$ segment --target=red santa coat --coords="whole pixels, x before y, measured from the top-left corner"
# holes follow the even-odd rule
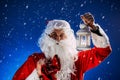
[[[97,47],[95,47],[89,50],[78,52],[78,57],[77,61],[75,61],[76,70],[75,75],[72,75],[71,73],[71,80],[83,80],[83,75],[86,71],[91,69],[92,68],[96,67],[98,65],[110,54],[111,50],[108,37],[107,36],[100,26],[96,24],[97,27],[99,27],[99,31],[98,29],[97,32],[93,32],[91,33],[92,37],[93,44]],[[39,80],[39,79],[36,69],[37,62],[41,59],[45,59],[45,57],[44,53],[34,53],[33,55],[29,56],[29,57],[25,63],[18,69],[14,76],[12,80]],[[56,79],[54,75],[57,71],[55,70],[58,70],[59,72],[60,68],[58,66],[60,65],[58,64],[57,66],[56,62],[57,61],[58,61],[56,57],[55,56],[52,60],[52,65],[53,65],[58,67],[55,69],[53,73],[48,75],[49,74],[44,74],[44,73],[42,74],[43,78],[43,80],[57,80]],[[45,70],[47,70],[45,65],[43,68],[45,67]],[[50,75],[53,78],[51,79],[50,79]],[[37,79],[35,79],[35,78],[37,74]]]
[[[101,61],[102,61],[110,54],[111,50],[109,46],[105,48],[99,48],[95,47],[90,50],[82,51],[78,53],[78,59],[75,63],[76,69],[75,75],[71,75],[71,80],[83,80],[83,74],[88,70],[95,67],[101,63]],[[33,71],[36,67],[36,65],[38,61],[38,60],[46,58],[45,57],[43,53],[34,53],[33,55],[29,56],[29,57],[25,63],[23,64],[15,74],[13,78],[13,80],[25,80]],[[50,79],[45,75],[43,76],[44,80],[52,80]],[[56,78],[53,79],[56,80]]]

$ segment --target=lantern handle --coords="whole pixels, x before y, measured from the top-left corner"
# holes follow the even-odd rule
[[[87,29],[87,25],[83,23],[82,19],[80,22],[79,28],[82,29]]]

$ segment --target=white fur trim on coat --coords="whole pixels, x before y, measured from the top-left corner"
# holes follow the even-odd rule
[[[37,70],[35,68],[33,71],[25,80],[40,80],[38,74],[37,75]]]
[[[101,27],[97,24],[94,25],[99,27],[99,32],[104,36],[100,36],[95,33],[91,32],[92,37],[92,41],[95,46],[99,48],[105,48],[110,45],[108,36],[106,34]]]

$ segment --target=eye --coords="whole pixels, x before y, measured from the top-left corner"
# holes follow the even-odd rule
[[[58,35],[55,33],[53,33],[53,36],[56,37]]]
[[[61,34],[60,37],[63,37],[63,34]]]
[[[65,34],[63,32],[60,36],[60,37],[64,37]]]
[[[53,38],[57,36],[58,35],[54,32],[52,32],[49,36]]]

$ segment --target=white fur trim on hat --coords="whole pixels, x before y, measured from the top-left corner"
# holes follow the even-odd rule
[[[48,22],[47,27],[46,25],[45,33],[49,34],[55,29],[71,29],[70,26],[70,25],[67,21],[63,20],[52,20]]]

